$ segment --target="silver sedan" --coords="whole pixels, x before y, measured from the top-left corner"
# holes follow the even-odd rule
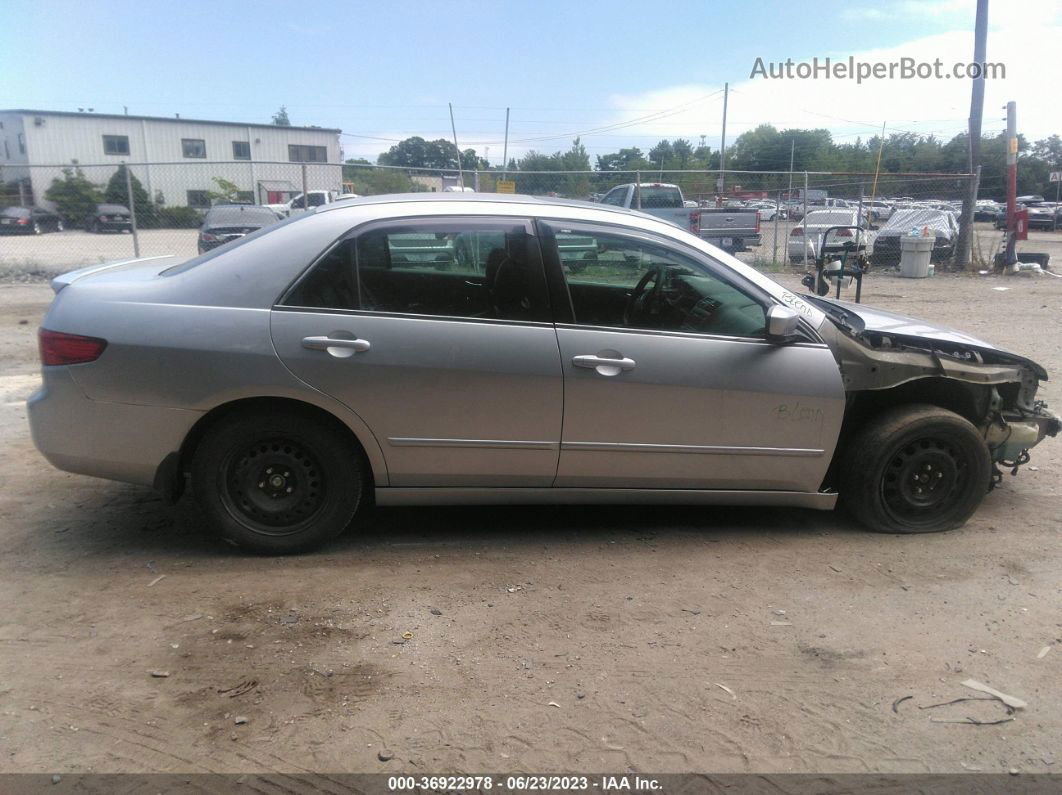
[[[155,258],[91,267],[55,279],[56,296],[39,333],[44,385],[28,401],[34,441],[43,454],[60,469],[149,486],[176,500],[189,483],[221,536],[249,550],[277,553],[308,549],[338,535],[371,505],[582,503],[744,504],[832,509],[839,498],[874,531],[919,532],[958,527],[972,514],[1000,470],[1027,462],[1030,448],[1059,429],[1059,420],[1034,396],[1046,373],[1037,364],[964,334],[884,312],[791,292],[689,233],[647,215],[604,206],[516,196],[418,194],[336,202],[249,235],[184,263]]]

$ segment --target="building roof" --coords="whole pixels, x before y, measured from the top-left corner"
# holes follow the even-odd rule
[[[133,120],[155,121],[198,124],[204,124],[273,129],[283,129],[333,133],[338,134],[342,132],[339,128],[328,128],[313,126],[285,126],[270,124],[196,119],[180,117],[168,117],[146,116],[126,114],[110,114],[90,112],[57,111],[26,109],[0,109],[0,113],[9,113],[26,115]]]

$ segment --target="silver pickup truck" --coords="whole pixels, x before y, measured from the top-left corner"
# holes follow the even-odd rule
[[[636,209],[667,221],[693,233],[710,243],[729,252],[745,251],[748,247],[760,245],[760,214],[753,208],[690,208],[685,206],[685,201],[681,190],[677,185],[664,183],[629,183],[612,188],[600,200],[601,204]]]

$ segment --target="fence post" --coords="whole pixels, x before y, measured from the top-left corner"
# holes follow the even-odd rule
[[[130,214],[132,239],[133,237],[134,256],[140,259],[140,250],[138,236],[138,232],[135,203],[132,187],[131,170],[127,163],[123,161],[122,165],[124,169],[128,203]]]
[[[803,185],[803,212],[802,221],[803,255],[803,263],[806,271],[807,267],[807,246],[808,242],[807,238],[808,188],[808,172],[805,170]],[[816,284],[816,291],[819,286]]]
[[[474,191],[478,193],[480,190],[480,173],[478,169],[474,171]]]
[[[310,210],[309,203],[307,173],[307,166],[304,162],[301,166],[301,176],[303,200],[303,209],[306,211]]]
[[[636,171],[635,196],[635,207],[637,210],[641,210],[640,177],[640,171]]]
[[[779,217],[781,212],[781,190],[777,192],[776,210],[774,216],[774,237],[773,242],[772,265],[777,266]]]

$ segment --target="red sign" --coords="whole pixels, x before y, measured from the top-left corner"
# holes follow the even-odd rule
[[[1014,217],[1014,240],[1028,240],[1028,209],[1015,210]]]

